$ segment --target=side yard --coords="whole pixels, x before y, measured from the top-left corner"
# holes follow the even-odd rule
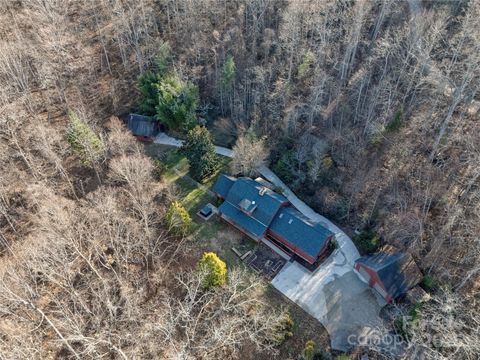
[[[199,258],[203,252],[212,251],[216,253],[226,262],[228,267],[246,266],[239,256],[232,251],[233,246],[241,254],[257,249],[258,244],[231,226],[225,223],[215,215],[208,220],[203,219],[196,213],[209,202],[217,206],[216,200],[209,189],[215,181],[217,176],[222,172],[228,172],[230,159],[221,156],[221,168],[218,174],[210,179],[204,184],[198,184],[188,176],[188,160],[175,148],[157,144],[147,144],[145,148],[146,153],[153,158],[159,160],[159,165],[162,169],[162,180],[173,185],[173,193],[182,203],[189,212],[193,222],[193,230],[191,236],[191,248],[194,255]],[[279,347],[280,353],[278,357],[282,359],[295,358],[301,353],[307,341],[312,340],[317,344],[318,348],[328,348],[329,338],[325,329],[318,321],[295,304],[290,301],[268,283],[264,296],[264,301],[275,307],[283,307],[288,308],[293,323],[290,337]],[[271,354],[265,354],[264,359],[272,359]],[[245,360],[251,352],[245,350]]]

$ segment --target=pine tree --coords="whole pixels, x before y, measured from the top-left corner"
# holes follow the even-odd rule
[[[198,88],[192,83],[183,81],[175,74],[169,74],[162,79],[158,86],[158,104],[156,107],[156,116],[158,120],[173,129],[190,129],[196,124],[196,111],[199,100]]]
[[[105,146],[103,142],[94,131],[90,128],[88,124],[81,120],[75,112],[69,110],[69,118],[70,122],[67,134],[67,140],[74,153],[79,157],[83,164],[88,166],[92,166],[104,156]]]
[[[141,113],[152,116],[156,111],[156,107],[158,103],[158,84],[160,79],[157,74],[151,71],[145,71],[140,77],[138,81],[138,87],[141,94],[142,98],[141,102],[139,106]]]
[[[169,231],[176,235],[184,236],[187,235],[191,228],[192,220],[188,212],[184,207],[179,201],[173,201],[170,205],[165,216],[165,218]]]
[[[234,61],[233,56],[229,55],[226,59],[226,60],[223,66],[223,72],[222,70],[223,76],[222,81],[224,89],[228,90],[232,88],[233,82],[235,78],[236,66]]]
[[[139,106],[140,110],[143,114],[152,116],[156,114],[156,107],[159,101],[158,91],[158,87],[162,80],[168,72],[171,66],[171,50],[168,43],[163,43],[159,48],[157,57],[155,59],[155,67],[153,71],[146,71],[138,78],[138,87],[142,97],[141,102]]]
[[[212,175],[218,168],[218,158],[215,153],[215,149],[210,132],[205,127],[197,125],[197,126],[188,132],[187,139],[181,149],[189,161],[190,169],[190,173],[195,180],[202,181]]]

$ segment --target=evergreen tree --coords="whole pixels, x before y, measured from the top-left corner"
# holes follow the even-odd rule
[[[170,205],[165,217],[169,231],[176,235],[179,235],[183,236],[187,235],[191,227],[192,220],[188,212],[182,204],[178,201],[173,201]]]
[[[215,149],[210,132],[205,127],[197,125],[195,128],[191,129],[188,133],[187,139],[181,149],[189,161],[190,167],[190,173],[195,180],[202,181],[214,173],[218,168],[218,159],[215,153]]]
[[[81,120],[75,112],[69,110],[69,118],[70,122],[67,134],[67,139],[73,151],[85,165],[92,166],[99,160],[102,158],[105,150],[105,145],[98,135],[90,128],[88,124]]]
[[[223,79],[222,77],[223,87],[227,90],[228,90],[232,87],[235,77],[236,66],[234,61],[233,56],[229,55],[226,59],[226,60],[223,66],[223,72],[222,70]]]
[[[173,129],[190,129],[196,124],[196,110],[199,100],[198,88],[190,82],[184,82],[175,74],[168,74],[158,85],[158,104],[156,107],[156,118],[161,122]]]
[[[199,269],[204,275],[203,286],[207,289],[225,284],[227,277],[227,268],[225,262],[220,259],[216,254],[212,252],[207,252],[209,253],[204,253],[198,264]]]
[[[158,103],[158,84],[160,80],[157,74],[151,71],[145,71],[140,77],[138,81],[138,87],[142,97],[139,107],[142,114],[153,116],[156,112],[156,107]]]
[[[171,58],[170,47],[168,43],[163,43],[160,47],[155,62],[155,67],[154,71],[146,71],[138,78],[138,87],[142,97],[141,102],[139,106],[140,110],[143,114],[153,116],[156,112],[156,107],[159,101],[158,92],[158,87],[163,78],[167,73],[171,65]]]

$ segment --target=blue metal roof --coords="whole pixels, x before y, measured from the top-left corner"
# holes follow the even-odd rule
[[[307,254],[315,258],[319,255],[328,238],[334,234],[321,225],[313,222],[293,207],[284,207],[278,212],[270,226],[271,231],[279,235],[289,242],[297,247]]]
[[[212,188],[212,191],[217,194],[221,196],[222,198],[226,198],[227,195],[236,179],[236,178],[231,177],[224,174],[220,175],[215,183]]]
[[[381,251],[372,255],[360,257],[355,262],[363,264],[376,272],[384,285],[388,293],[394,298],[406,293],[410,289],[415,286],[420,282],[422,276],[411,255],[407,253],[397,252],[392,252],[390,247],[389,251]]]
[[[241,177],[236,180],[233,184],[225,199],[228,202],[240,210],[240,203],[245,199],[249,200],[252,204],[256,206],[250,216],[267,227],[269,226],[282,204],[288,203],[288,199],[282,195],[276,193],[265,187],[261,184],[249,178]]]
[[[139,136],[154,136],[156,132],[155,122],[153,117],[146,116],[137,114],[130,114],[128,118],[128,128],[134,135]]]
[[[244,231],[248,233],[255,238],[259,238],[263,236],[267,228],[267,226],[258,221],[252,217],[244,213],[236,207],[230,203],[225,200],[218,209],[221,214],[239,227]]]

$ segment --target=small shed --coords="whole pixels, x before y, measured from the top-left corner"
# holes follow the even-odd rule
[[[128,128],[138,140],[146,142],[152,142],[159,131],[159,126],[157,121],[153,117],[131,113],[128,117],[128,122],[127,126]]]
[[[422,275],[411,255],[400,251],[391,245],[386,245],[378,252],[372,255],[360,257],[355,263],[355,268],[362,278],[381,295],[389,304],[396,298],[407,293],[412,288],[419,284],[422,278]]]

